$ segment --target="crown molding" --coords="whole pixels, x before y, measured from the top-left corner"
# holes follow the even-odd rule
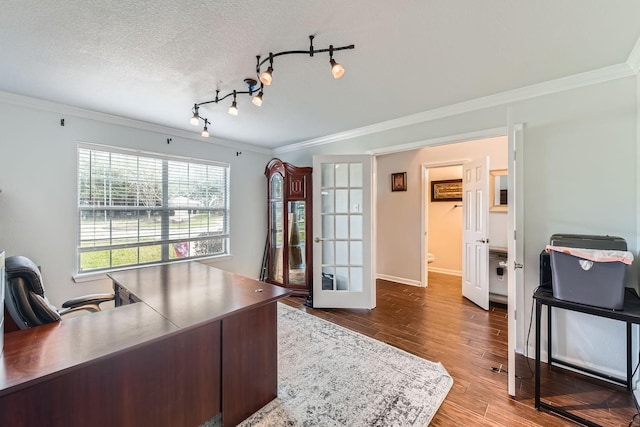
[[[177,137],[230,148],[270,155],[272,154],[272,150],[268,148],[256,146],[251,144],[216,138],[205,138],[191,132],[147,122],[70,106],[53,102],[4,91],[0,91],[0,103],[29,108],[52,113],[69,115],[74,117],[98,121],[105,123],[123,126],[141,130],[159,133],[163,135]]]
[[[626,62],[633,71],[636,74],[640,73],[640,38],[639,38],[631,52]]]
[[[374,155],[375,156],[413,150],[428,147],[447,144],[454,142],[461,142],[484,139],[502,136],[506,135],[508,130],[506,126],[487,129],[460,134],[452,135],[425,140],[421,140],[398,145],[394,145],[366,151],[366,154]]]
[[[435,109],[346,131],[272,149],[274,154],[278,154],[301,150],[363,136],[413,125],[483,109],[517,102],[541,96],[583,87],[609,81],[632,76],[635,74],[631,66],[627,62],[610,66],[549,81],[466,101]]]

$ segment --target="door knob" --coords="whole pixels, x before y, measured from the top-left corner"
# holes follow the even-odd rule
[[[325,239],[321,239],[317,237],[315,239],[314,237],[314,242],[318,243],[324,240]]]
[[[478,239],[480,240],[476,240],[476,242],[481,243],[487,243],[490,241],[487,239]]]

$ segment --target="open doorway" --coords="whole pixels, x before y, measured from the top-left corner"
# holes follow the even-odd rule
[[[463,162],[459,161],[452,161],[452,163],[438,164],[431,163],[422,165],[423,171],[422,188],[423,226],[425,230],[423,245],[423,251],[426,255],[423,261],[422,286],[428,286],[428,275],[429,271],[456,276],[461,276],[462,266],[462,225],[463,207],[461,198],[456,194],[446,194],[447,189],[455,191],[462,181]]]
[[[456,188],[456,183],[461,182],[463,165],[473,159],[488,157],[490,171],[503,173],[507,171],[508,156],[508,143],[506,135],[423,148],[416,154],[427,160],[421,164],[422,186],[422,243],[421,282],[422,286],[428,286],[428,272],[430,271],[462,277],[463,267],[463,206],[460,194],[454,194],[450,198],[446,193],[443,198],[434,193],[440,184]],[[505,264],[507,259],[507,211],[504,206],[497,209],[493,208],[494,202],[484,207],[488,220],[489,255],[487,269],[489,277],[489,300],[503,304],[507,304],[507,285]],[[492,173],[490,186],[500,185],[501,180],[495,181]],[[489,197],[493,202],[496,198],[492,193]],[[502,196],[506,198],[506,193],[502,191]],[[500,197],[499,189],[496,197]]]
[[[455,239],[458,246],[445,246],[445,250],[455,254],[458,259],[457,265],[444,262],[451,254],[440,252],[440,249],[428,249],[429,226],[426,209],[430,199],[429,178],[425,177],[429,168],[461,165],[481,156],[490,156],[490,169],[507,169],[508,148],[506,136],[479,137],[441,142],[437,145],[431,145],[381,153],[376,156],[377,168],[376,239],[378,243],[376,260],[377,264],[377,278],[414,286],[427,286],[427,273],[430,266],[444,273],[462,276],[460,239]],[[389,180],[392,174],[406,171],[406,191],[394,191]],[[461,208],[453,208],[462,201],[453,202],[437,202],[451,219],[461,218]],[[506,212],[498,215],[492,214],[490,220],[492,228],[505,230],[500,239],[493,240],[502,242],[501,246],[506,246],[506,232],[505,225],[494,225],[493,216],[499,216],[502,223],[506,224]],[[435,260],[429,264],[429,252]]]

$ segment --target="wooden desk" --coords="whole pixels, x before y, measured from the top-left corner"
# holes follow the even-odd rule
[[[190,262],[125,271],[111,274],[116,289],[126,291],[142,303],[125,305],[112,310],[66,319],[61,322],[6,334],[4,353],[0,359],[0,424],[22,426],[40,425],[55,426],[196,426],[222,412],[224,426],[236,424],[277,396],[277,369],[276,300],[289,294],[288,290],[222,271],[196,262]]]
[[[554,364],[561,365],[616,383],[631,390],[632,382],[632,339],[632,324],[640,324],[640,298],[633,289],[625,288],[625,293],[623,310],[617,311],[575,303],[555,298],[550,289],[538,288],[533,296],[536,303],[536,331],[535,364],[535,409],[544,408],[551,411],[588,426],[597,426],[599,425],[562,409],[549,403],[542,402],[540,398],[540,372],[541,367],[540,360],[540,325],[542,306],[547,305],[547,362],[550,367]],[[557,359],[552,357],[552,311],[553,307],[626,322],[626,378],[618,378]]]

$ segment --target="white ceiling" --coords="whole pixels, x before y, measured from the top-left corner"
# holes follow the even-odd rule
[[[632,0],[399,0],[316,0],[312,1],[218,0],[203,1],[181,0],[3,0],[0,15],[0,90],[197,133],[202,129],[189,125],[193,103],[211,100],[219,88],[222,94],[234,89],[245,90],[244,77],[255,77],[256,56],[287,50],[308,50],[308,35],[315,34],[315,49],[354,44],[356,49],[335,53],[335,59],[347,69],[344,78],[335,81],[329,71],[328,54],[283,56],[275,59],[273,84],[266,88],[262,108],[253,107],[247,94],[238,98],[240,113],[236,118],[226,113],[231,100],[200,110],[212,121],[211,136],[268,147],[278,147],[353,129],[481,97],[625,62],[640,37],[640,2]]]

